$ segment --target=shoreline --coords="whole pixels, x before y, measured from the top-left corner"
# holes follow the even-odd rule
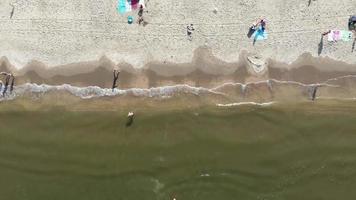
[[[34,61],[18,71],[7,58],[3,57],[0,60],[0,70],[13,73],[16,77],[16,85],[30,83],[56,85],[67,84],[83,87],[88,86],[111,87],[112,83],[112,70],[117,69],[121,71],[119,78],[119,87],[123,89],[134,88],[147,88],[158,87],[181,84],[186,84],[197,87],[203,87],[210,88],[218,86],[228,82],[239,83],[244,84],[254,82],[265,81],[273,79],[281,81],[294,81],[306,84],[316,84],[337,77],[351,75],[356,75],[356,66],[327,58],[312,57],[310,54],[303,54],[295,61],[289,65],[265,58],[258,55],[245,52],[240,55],[240,61],[231,63],[223,61],[213,56],[210,48],[202,47],[195,51],[192,61],[187,63],[153,62],[147,64],[144,68],[138,69],[126,63],[121,63],[117,64],[105,57],[97,61],[73,63],[66,65],[54,67],[48,67],[43,63]],[[256,66],[262,68],[257,70]]]

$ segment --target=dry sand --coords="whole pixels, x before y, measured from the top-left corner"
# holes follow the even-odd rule
[[[116,9],[117,0],[83,0],[79,1],[59,0],[1,0],[0,5],[0,56],[5,56],[14,67],[18,69],[23,68],[34,60],[42,63],[46,67],[52,67],[81,62],[95,61],[105,56],[114,63],[127,63],[136,68],[141,68],[152,62],[187,63],[191,62],[196,49],[203,46],[208,46],[216,57],[226,62],[239,62],[243,51],[269,58],[281,63],[292,63],[302,54],[309,53],[313,56],[318,56],[318,45],[320,41],[320,33],[330,29],[347,29],[348,16],[355,13],[356,1],[352,0],[345,0],[311,1],[310,6],[308,0],[225,0],[221,1],[205,0],[167,0],[163,1],[151,0],[147,2],[147,11],[144,15],[149,24],[143,27],[136,24],[128,25],[126,21],[127,15],[121,16]],[[329,43],[324,40],[324,48],[321,56],[350,64],[356,64],[356,52],[351,53],[352,42]],[[258,41],[253,47],[252,42],[246,35],[250,25],[260,17],[267,17],[269,37],[267,41]],[[193,41],[189,42],[186,37],[186,24],[194,23],[196,30],[193,34]],[[15,6],[14,16],[10,20],[11,4]],[[136,17],[137,13],[129,13]]]

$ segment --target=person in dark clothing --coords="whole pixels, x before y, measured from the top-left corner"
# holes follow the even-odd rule
[[[249,37],[250,39],[255,32],[257,28],[256,24],[252,24],[251,28],[250,26],[248,33],[247,34],[248,39]]]
[[[140,5],[140,7],[138,13],[138,24],[141,25],[141,23],[144,27],[147,23],[144,21],[143,15],[144,9],[143,5]]]
[[[12,93],[14,86],[15,82],[15,78],[11,73],[12,79],[10,87],[10,95]]]
[[[9,75],[7,75],[5,79],[5,84],[4,89],[2,94],[4,97],[6,93],[8,88],[9,83],[11,76]]]
[[[12,93],[15,81],[15,76],[14,78],[13,74],[4,72],[0,72],[0,76],[1,75],[5,76],[5,83],[3,84],[4,83],[0,81],[1,86],[0,89],[1,91],[3,85],[4,87],[4,88],[2,92],[2,94],[4,97],[8,89],[9,84],[10,86],[10,93]],[[10,82],[11,79],[11,84]]]
[[[113,79],[112,90],[113,92],[116,87],[117,89],[117,81],[119,77],[120,71],[118,70],[114,70],[113,73]]]
[[[192,41],[192,34],[195,29],[194,30],[193,24],[191,24],[187,26],[187,32],[188,40]]]
[[[139,11],[138,12],[138,16],[141,17],[143,16],[143,10],[144,12],[143,5],[140,5]]]
[[[356,31],[356,15],[352,15],[354,16],[350,16],[349,21],[349,25],[348,23],[349,26],[349,30]]]

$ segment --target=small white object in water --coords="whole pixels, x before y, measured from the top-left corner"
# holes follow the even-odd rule
[[[130,117],[134,116],[134,113],[133,112],[129,112],[128,115],[128,117]]]

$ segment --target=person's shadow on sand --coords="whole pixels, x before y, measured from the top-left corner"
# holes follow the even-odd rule
[[[320,56],[323,50],[323,34],[321,37],[320,43],[318,45],[318,56]]]
[[[351,52],[354,52],[355,48],[356,40],[356,38],[355,38],[352,45],[352,49]]]

